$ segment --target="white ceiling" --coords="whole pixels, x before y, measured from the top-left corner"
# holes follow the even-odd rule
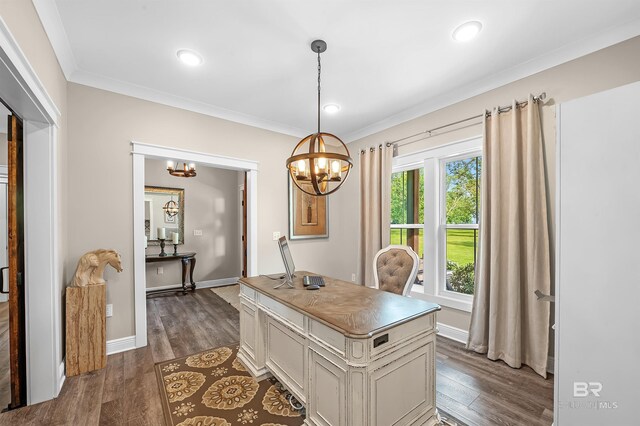
[[[317,37],[328,41],[328,51],[322,55],[322,103],[336,102],[343,108],[335,115],[323,114],[323,129],[350,141],[623,40],[640,34],[640,0],[407,1],[403,0],[300,1],[196,0],[183,1],[143,0],[88,1],[84,0],[33,0],[68,80],[172,105],[301,137],[314,131],[316,112],[316,59],[308,44]],[[478,38],[467,44],[452,41],[451,30],[467,20],[480,20],[484,27]],[[188,68],[177,61],[175,52],[181,48],[196,49],[205,59],[203,66]]]

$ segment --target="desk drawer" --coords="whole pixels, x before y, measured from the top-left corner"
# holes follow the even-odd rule
[[[407,341],[419,335],[426,335],[434,331],[435,319],[435,313],[431,313],[412,320],[396,327],[390,329],[384,332],[378,333],[369,339],[370,351],[371,356],[375,357],[397,347]]]
[[[262,305],[265,310],[270,311],[276,314],[301,330],[304,330],[304,316],[300,313],[280,303],[261,293],[258,293],[258,302]]]
[[[240,292],[249,299],[255,301],[256,299],[256,294],[257,292],[249,287],[241,283],[240,286]]]
[[[317,321],[310,319],[308,323],[309,325],[309,334],[322,343],[336,350],[341,355],[345,355],[346,341],[344,335]]]

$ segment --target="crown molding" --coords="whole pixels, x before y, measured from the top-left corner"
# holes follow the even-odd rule
[[[347,143],[353,142],[363,138],[460,102],[562,64],[640,35],[640,20],[634,20],[624,25],[609,29],[586,39],[567,45],[528,61],[505,70],[488,78],[479,80],[451,91],[443,95],[425,102],[343,136],[343,140]]]
[[[79,70],[71,75],[70,82],[88,86],[128,96],[144,100],[202,114],[258,128],[301,138],[309,134],[305,130],[284,124],[223,108],[206,103],[186,98],[138,85],[106,77],[81,70]]]
[[[76,61],[56,4],[54,0],[31,0],[52,46],[66,79],[69,80],[70,76],[78,69]]]
[[[640,35],[640,20],[633,20],[626,24],[603,31],[598,34],[562,47],[521,64],[512,67],[485,79],[481,79],[354,131],[342,136],[342,140],[349,143],[363,138],[495,89],[521,79]],[[309,134],[306,130],[285,124],[268,120],[160,91],[110,78],[82,70],[78,67],[59,13],[54,0],[32,0],[63,71],[68,81],[93,87],[223,119],[230,121],[301,138]]]

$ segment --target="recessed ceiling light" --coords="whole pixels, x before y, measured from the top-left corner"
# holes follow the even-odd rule
[[[461,42],[466,42],[471,40],[478,35],[482,28],[482,24],[478,21],[469,21],[459,26],[453,31],[452,36],[454,40]]]
[[[186,49],[182,49],[177,52],[177,56],[181,62],[189,66],[197,66],[202,64],[203,59],[197,52],[190,50]]]
[[[323,106],[323,110],[328,113],[330,114],[337,113],[341,109],[340,105],[336,104],[327,104]]]

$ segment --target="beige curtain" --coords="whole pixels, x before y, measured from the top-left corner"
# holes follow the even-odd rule
[[[537,301],[533,291],[537,289],[546,294],[550,294],[551,278],[549,228],[547,217],[547,201],[542,136],[539,106],[530,95],[527,105],[521,108],[514,102],[511,111],[501,113],[494,108],[489,119],[485,117],[482,178],[479,261],[476,270],[476,283],[468,344],[468,348],[487,355],[492,360],[501,359],[515,369],[527,364],[541,376],[546,377],[549,336],[550,303]]]
[[[393,148],[383,144],[378,147],[367,148],[360,151],[360,247],[359,252],[360,266],[359,275],[361,283],[370,287],[374,286],[373,269],[373,258],[380,249],[389,245],[390,239],[390,209],[391,173]]]

